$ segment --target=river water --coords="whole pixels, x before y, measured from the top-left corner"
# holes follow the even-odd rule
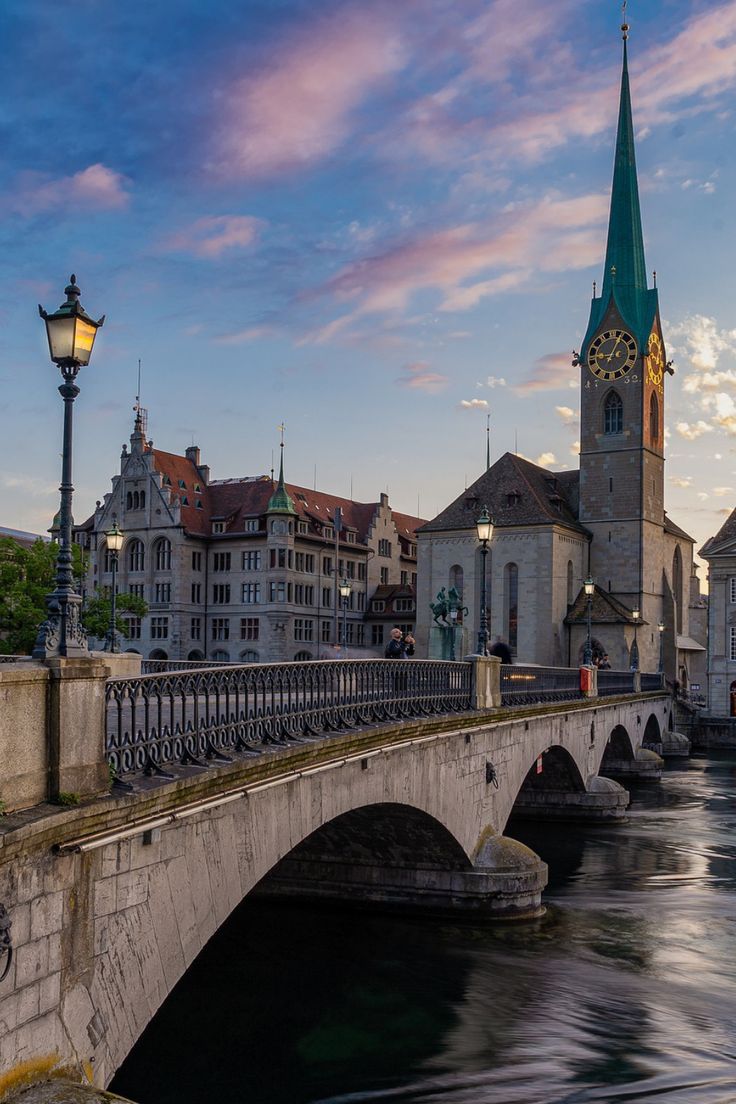
[[[627,823],[608,826],[526,826],[515,831],[551,864],[546,918],[533,925],[502,926],[244,902],[203,951],[118,1073],[111,1089],[142,1104],[296,1104],[602,1104],[734,1104],[736,1100],[736,757],[721,753],[669,768],[660,783],[632,784],[633,803]]]

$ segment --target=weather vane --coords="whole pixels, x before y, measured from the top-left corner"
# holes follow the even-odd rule
[[[283,448],[284,446],[284,434],[286,427],[283,422],[276,427],[279,432],[280,430],[281,438],[280,447]]]
[[[627,40],[629,27],[627,20],[627,0],[623,0],[622,7],[622,23],[621,28],[623,35],[624,40]]]

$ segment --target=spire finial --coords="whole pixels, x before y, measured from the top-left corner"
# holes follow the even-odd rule
[[[622,37],[625,43],[628,37],[629,27],[627,20],[627,0],[623,0],[622,7],[622,23],[621,25]]]

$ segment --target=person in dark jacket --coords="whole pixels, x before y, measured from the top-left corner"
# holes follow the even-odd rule
[[[388,659],[405,659],[413,656],[415,641],[411,634],[404,635],[399,627],[395,627],[391,632],[390,638],[385,649],[384,657]]]
[[[510,664],[513,662],[512,655],[510,648],[501,638],[497,638],[493,645],[488,649],[488,654],[500,658],[502,664]]]

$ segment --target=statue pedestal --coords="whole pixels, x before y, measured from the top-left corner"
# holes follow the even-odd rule
[[[430,628],[428,658],[438,660],[449,660],[453,658],[453,637],[454,639],[454,659],[461,659],[465,653],[463,643],[463,626],[457,625],[453,627],[434,624]]]

